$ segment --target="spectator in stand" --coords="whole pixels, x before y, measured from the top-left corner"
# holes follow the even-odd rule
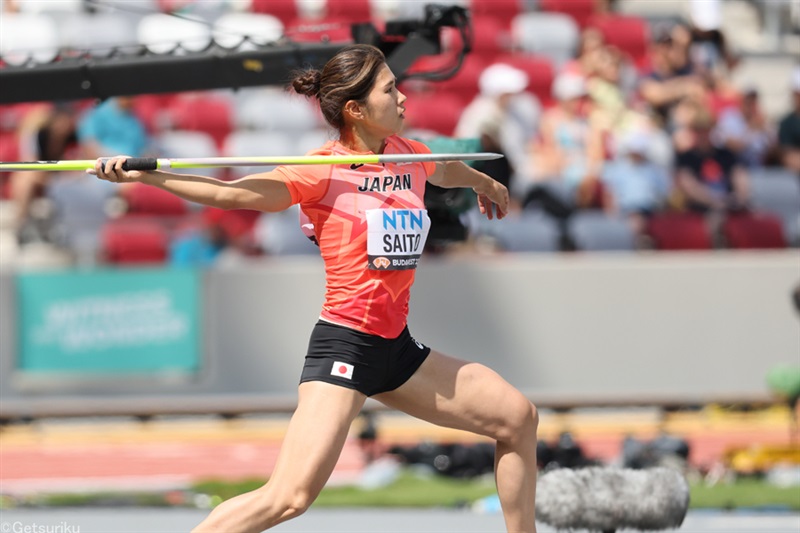
[[[598,189],[598,179],[604,158],[603,142],[599,131],[592,127],[587,117],[588,99],[585,79],[578,75],[566,73],[558,76],[553,83],[553,94],[558,103],[553,107],[545,111],[542,117],[539,140],[533,146],[531,167],[535,169],[536,191],[543,186],[557,193],[567,202],[578,207],[596,207],[601,203],[597,197]],[[533,199],[528,195],[524,205]]]
[[[649,154],[650,137],[646,131],[630,130],[618,143],[616,157],[605,164],[601,178],[608,193],[606,209],[613,212],[618,212],[627,218],[634,232],[638,235],[644,235],[647,218],[664,207],[671,191],[671,182],[666,167],[652,161]]]
[[[693,145],[690,149],[677,153],[677,163],[676,184],[685,202],[685,207],[691,211],[701,213],[735,211],[747,209],[749,197],[749,181],[747,172],[734,153],[727,148],[715,146],[712,142],[711,133],[715,125],[713,115],[706,109],[700,109],[692,121],[691,128],[693,139]]]
[[[656,31],[655,39],[650,48],[649,54],[651,69],[639,82],[639,94],[643,101],[650,106],[664,128],[671,130],[672,114],[675,107],[685,98],[690,97],[695,98],[704,96],[706,91],[702,78],[693,74],[689,68],[680,65],[681,51],[676,52],[675,43],[670,29],[661,28]]]
[[[169,261],[171,265],[181,267],[208,267],[213,265],[222,251],[226,248],[228,241],[227,234],[221,225],[212,221],[203,220],[199,226],[191,228],[179,234],[171,241],[169,249]]]
[[[462,112],[454,133],[455,138],[471,139],[480,138],[483,149],[504,154],[508,165],[504,168],[494,167],[484,169],[487,173],[510,189],[512,194],[519,188],[517,184],[530,182],[529,152],[528,147],[537,132],[541,109],[540,104],[535,96],[525,91],[529,82],[527,74],[523,71],[503,63],[496,63],[486,68],[481,74],[479,81],[480,93]]]
[[[689,29],[691,40],[689,52],[692,65],[694,69],[706,72],[713,72],[723,70],[730,73],[738,63],[738,58],[733,55],[727,44],[724,34],[721,29],[722,17],[722,0],[704,0],[689,2],[691,24]]]
[[[25,161],[70,159],[77,154],[77,139],[76,134],[77,110],[74,105],[64,103],[51,106],[37,107],[27,114],[19,128],[20,142],[20,159]],[[44,195],[48,184],[55,174],[41,171],[14,172],[10,177],[10,197],[15,206],[15,229],[18,242],[22,244],[33,241],[47,240],[46,229],[35,224],[31,216],[31,206],[35,198]]]
[[[745,166],[752,169],[762,167],[775,140],[775,134],[768,122],[759,104],[759,94],[757,89],[750,88],[746,90],[739,106],[726,108],[721,111],[714,134],[721,143],[736,154]]]
[[[78,129],[78,136],[87,159],[94,159],[112,154],[125,154],[131,157],[141,157],[147,148],[148,140],[144,125],[133,112],[133,105],[134,101],[132,97],[117,97],[109,99],[87,112],[80,122]]]
[[[588,77],[594,74],[597,69],[601,54],[606,46],[604,37],[602,33],[599,29],[591,27],[586,27],[581,33],[579,42],[575,58],[563,65],[560,73],[568,73]]]
[[[779,123],[778,140],[782,165],[798,174],[798,178],[800,178],[800,66],[795,68],[792,77],[792,86],[793,108]]]
[[[621,84],[621,77],[624,66],[624,59],[620,50],[612,46],[606,46],[599,52],[595,74],[587,80],[587,91],[591,98],[592,104],[589,117],[594,127],[613,136],[619,136],[632,129],[639,129],[647,120],[646,116],[632,109],[628,104],[629,98]]]
[[[119,193],[125,192],[108,183],[93,179],[84,173],[63,173],[58,179],[52,180],[48,187],[47,196],[53,207],[52,239],[55,244],[72,254],[79,264],[92,265],[101,259],[101,229],[109,217],[108,208],[112,199]],[[77,124],[77,135],[80,151],[87,160],[121,153],[134,157],[144,156],[148,140],[144,127],[132,111],[133,99],[129,97],[112,98],[85,112]]]

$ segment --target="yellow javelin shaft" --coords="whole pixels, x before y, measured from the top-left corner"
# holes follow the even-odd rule
[[[379,154],[287,156],[263,157],[228,157],[181,159],[143,158],[129,158],[122,167],[127,170],[137,170],[180,169],[249,166],[307,165],[312,164],[371,164],[449,161],[470,161],[496,159],[504,156],[500,154],[487,152],[448,154]],[[80,171],[94,168],[96,160],[66,160],[60,161],[0,162],[0,172],[25,171]]]

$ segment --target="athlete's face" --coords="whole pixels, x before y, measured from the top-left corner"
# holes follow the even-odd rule
[[[375,129],[378,134],[394,134],[402,130],[405,110],[403,105],[407,97],[397,89],[395,76],[385,63],[380,70],[373,88],[368,97],[364,114],[366,124]]]

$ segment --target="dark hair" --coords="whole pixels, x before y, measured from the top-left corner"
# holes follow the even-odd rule
[[[343,108],[347,101],[352,100],[363,103],[373,87],[380,68],[385,62],[385,56],[379,49],[370,45],[358,44],[345,47],[326,63],[322,70],[308,69],[294,73],[291,85],[298,94],[318,98],[321,111],[326,121],[336,129],[344,128]]]

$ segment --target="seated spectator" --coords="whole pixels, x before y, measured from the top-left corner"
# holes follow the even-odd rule
[[[738,58],[733,55],[728,46],[724,34],[721,29],[722,17],[722,0],[705,0],[701,2],[689,2],[691,24],[688,29],[691,37],[691,42],[689,52],[692,65],[696,71],[713,72],[721,70],[728,72],[734,69],[738,62]]]
[[[555,80],[553,86],[553,94],[558,103],[543,114],[539,139],[534,145],[532,152],[533,162],[531,166],[536,170],[535,183],[562,191],[565,199],[578,207],[597,207],[597,181],[604,157],[603,145],[600,132],[593,128],[587,118],[588,101],[585,78],[572,74],[561,74]]]
[[[226,248],[228,239],[223,227],[213,221],[205,221],[200,227],[192,228],[176,236],[170,244],[169,253],[169,261],[171,265],[182,267],[207,267],[213,265],[220,254]]]
[[[80,122],[78,128],[78,137],[87,159],[95,159],[99,157],[120,154],[136,157],[142,156],[146,150],[148,139],[144,125],[133,112],[133,97],[117,97],[109,99],[87,112]]]
[[[600,55],[605,47],[605,38],[600,30],[592,27],[588,27],[581,32],[580,39],[575,58],[563,65],[560,73],[565,74],[572,74],[587,77],[592,76],[596,72],[600,58]]]
[[[701,213],[742,210],[746,208],[749,200],[749,180],[745,169],[733,152],[726,148],[716,146],[712,143],[711,134],[715,124],[712,114],[706,110],[700,110],[690,126],[693,137],[693,146],[687,150],[678,153],[676,160],[676,184],[684,199],[686,208],[691,211]]]
[[[513,195],[518,181],[529,182],[528,147],[537,132],[540,113],[540,105],[536,97],[525,91],[529,81],[527,74],[523,71],[504,63],[496,63],[486,68],[481,74],[479,81],[480,93],[462,112],[455,130],[454,137],[468,139],[474,138],[481,139],[481,144],[484,149],[504,154],[508,165],[505,169],[493,167],[484,169],[488,174],[508,187]]]
[[[102,224],[108,219],[108,206],[110,201],[124,190],[111,183],[96,179],[84,173],[64,173],[51,181],[46,195],[54,207],[52,235],[55,243],[74,255],[78,263],[93,264],[100,256],[100,233]],[[144,155],[147,139],[144,127],[132,111],[132,97],[119,97],[110,99],[87,111],[77,123],[77,135],[80,150],[86,159],[123,154],[135,157]]]
[[[779,122],[778,140],[782,164],[787,168],[795,172],[800,178],[800,65],[794,69],[792,79],[793,109]]]
[[[75,106],[68,104],[58,104],[54,106],[36,107],[26,117],[20,127],[20,159],[26,161],[43,160],[48,161],[74,158],[77,152],[77,141],[76,132],[77,110]],[[50,178],[54,177],[54,173],[42,171],[27,171],[13,173],[10,178],[10,197],[15,206],[15,230],[20,244],[32,241],[47,240],[45,228],[37,227],[31,218],[31,206],[35,198],[44,194]]]
[[[650,137],[647,132],[631,130],[618,144],[616,157],[605,164],[601,177],[608,195],[606,209],[612,211],[616,211],[627,217],[633,230],[640,235],[644,233],[647,217],[664,207],[671,190],[671,182],[666,168],[652,161],[649,154]]]
[[[621,85],[621,75],[624,63],[622,54],[617,47],[606,46],[599,52],[595,75],[587,80],[587,89],[592,101],[591,111],[589,117],[594,127],[602,131],[615,135],[622,135],[628,130],[640,128],[642,123],[647,120],[644,115],[632,109],[628,104],[628,98]]]
[[[650,71],[640,80],[638,90],[641,99],[650,106],[664,127],[670,129],[673,110],[682,100],[688,97],[696,98],[705,95],[706,90],[701,77],[692,74],[691,70],[685,67],[681,67],[676,60],[676,55],[673,38],[669,30],[661,29],[656,35],[655,41],[651,45],[649,54],[650,62]]]
[[[756,88],[746,90],[739,106],[727,108],[721,111],[714,134],[717,139],[740,158],[743,164],[749,168],[758,168],[762,166],[775,140],[775,136],[759,104],[759,95]]]

